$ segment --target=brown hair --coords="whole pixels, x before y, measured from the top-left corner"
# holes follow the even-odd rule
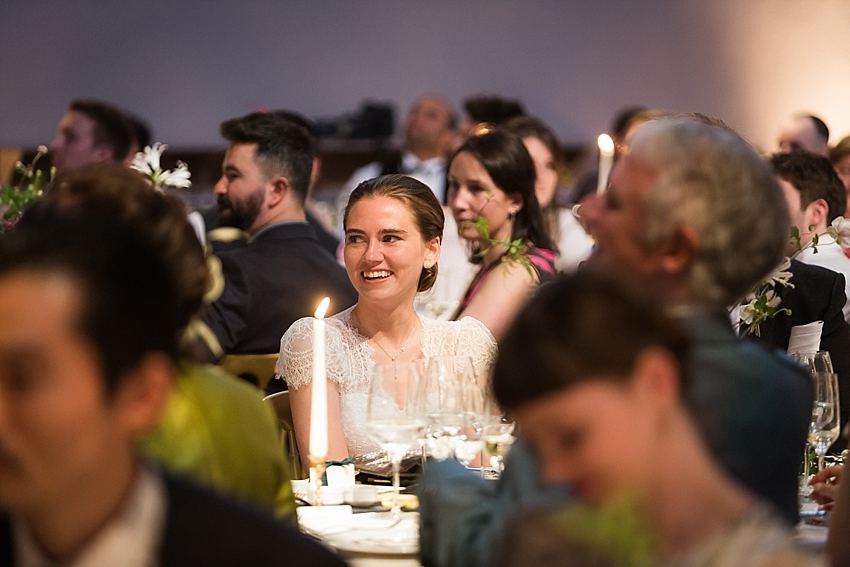
[[[347,227],[348,217],[351,209],[356,202],[365,198],[382,196],[387,197],[400,201],[411,213],[422,237],[423,241],[428,242],[436,238],[442,239],[445,217],[439,202],[433,192],[423,183],[410,177],[402,175],[387,175],[365,181],[359,184],[350,196],[344,212],[343,226]],[[436,263],[430,267],[422,269],[417,288],[418,293],[431,289],[436,281],[438,271],[438,267]]]
[[[165,262],[177,293],[178,319],[181,329],[187,326],[203,303],[203,297],[209,282],[209,273],[203,249],[187,219],[185,206],[178,199],[156,192],[141,173],[114,162],[106,162],[83,167],[59,178],[34,212],[68,213],[85,212],[108,214],[120,222],[132,225],[156,247]]]

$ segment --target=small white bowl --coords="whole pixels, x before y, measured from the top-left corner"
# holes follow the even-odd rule
[[[371,485],[363,485],[361,484],[347,487],[345,491],[345,502],[353,506],[363,507],[367,507],[376,503],[378,498],[378,487]]]
[[[331,506],[342,505],[345,500],[345,491],[342,487],[323,486],[321,489],[321,494],[322,504],[325,506]]]

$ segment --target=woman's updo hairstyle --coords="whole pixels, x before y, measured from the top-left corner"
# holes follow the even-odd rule
[[[424,242],[428,242],[436,238],[442,239],[445,219],[441,205],[432,191],[422,182],[404,175],[387,175],[362,182],[354,190],[350,196],[344,212],[343,225],[347,230],[349,213],[354,204],[365,198],[385,196],[400,201],[412,215]],[[438,270],[437,262],[430,267],[422,269],[417,288],[418,293],[431,289],[436,281]]]

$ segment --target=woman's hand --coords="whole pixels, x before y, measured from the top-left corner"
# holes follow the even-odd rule
[[[812,477],[809,483],[813,488],[811,498],[821,505],[831,505],[836,498],[838,490],[838,485],[843,469],[843,465],[835,465],[824,469]]]

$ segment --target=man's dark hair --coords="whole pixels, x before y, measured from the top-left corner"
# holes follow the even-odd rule
[[[135,132],[133,124],[126,114],[117,108],[101,101],[86,99],[74,100],[69,106],[68,110],[84,114],[94,122],[93,141],[94,146],[106,145],[111,148],[114,161],[123,161],[127,156],[131,143],[135,136]]]
[[[834,147],[830,149],[829,157],[833,165],[835,165],[845,157],[850,154],[850,136],[847,136],[837,143]]]
[[[491,96],[481,95],[468,98],[464,100],[463,105],[465,111],[472,120],[479,123],[487,123],[497,125],[502,124],[513,117],[525,115],[525,111],[520,101],[507,99],[496,96]]]
[[[844,187],[828,158],[805,151],[797,151],[788,153],[776,153],[771,156],[770,163],[776,175],[780,178],[794,186],[800,193],[801,211],[818,199],[824,199],[828,206],[827,224],[831,223],[836,217],[844,214],[847,197]]]
[[[647,348],[656,347],[666,350],[676,359],[682,375],[682,400],[687,386],[686,368],[690,342],[686,333],[658,304],[611,275],[591,270],[584,270],[573,276],[562,276],[554,282],[543,286],[517,317],[500,344],[493,377],[493,389],[499,404],[509,410],[541,397],[589,380],[628,381],[638,356]]]
[[[67,275],[81,290],[76,326],[81,335],[90,341],[98,355],[108,392],[114,392],[117,386],[150,352],[162,352],[176,359],[179,327],[176,304],[176,292],[163,262],[157,252],[141,234],[117,220],[103,215],[86,214],[57,216],[40,214],[19,225],[0,242],[0,278],[19,272]]]
[[[136,116],[128,115],[128,117],[133,127],[133,138],[139,151],[143,151],[145,147],[152,145],[152,135],[150,127],[146,121]]]
[[[809,119],[812,121],[818,136],[822,139],[823,143],[828,143],[830,133],[828,128],[825,122],[820,118],[816,116],[812,115],[804,115],[802,116]]]
[[[268,177],[279,175],[287,178],[291,188],[299,198],[299,202],[303,205],[307,195],[314,156],[316,152],[314,139],[305,128],[299,125],[288,115],[278,112],[262,113],[257,112],[223,122],[220,127],[221,135],[232,144],[257,144],[256,157],[257,162]]]

